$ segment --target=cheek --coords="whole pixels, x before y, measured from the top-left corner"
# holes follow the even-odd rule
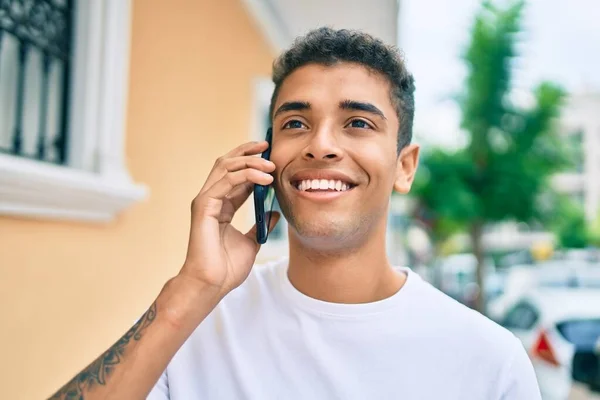
[[[356,152],[353,156],[357,163],[364,171],[368,176],[369,184],[386,186],[395,180],[396,162],[396,153],[395,148],[391,151],[380,146],[370,146],[366,145],[358,152]]]
[[[293,154],[291,154],[290,147],[286,148],[282,146],[277,146],[273,148],[271,155],[270,160],[275,164],[276,168],[273,174],[274,177],[277,182],[280,181],[283,172],[291,162],[293,159]]]
[[[278,139],[273,141],[271,153],[270,160],[275,163],[276,167],[279,169],[290,163],[295,156],[297,148],[294,144],[284,138],[279,137]]]

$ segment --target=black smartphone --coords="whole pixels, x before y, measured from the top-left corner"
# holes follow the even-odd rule
[[[261,185],[255,184],[253,194],[254,200],[255,218],[257,229],[257,241],[260,245],[266,243],[268,235],[268,230],[270,223],[271,212],[274,200],[274,191],[271,185]],[[266,136],[266,140],[270,146],[260,155],[264,159],[269,160],[270,158],[272,139],[272,128],[268,128]]]

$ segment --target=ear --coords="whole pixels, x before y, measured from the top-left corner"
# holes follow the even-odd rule
[[[394,190],[402,194],[406,194],[410,191],[416,172],[418,166],[420,147],[415,144],[411,144],[402,149],[398,158],[396,168],[396,176],[394,184]]]

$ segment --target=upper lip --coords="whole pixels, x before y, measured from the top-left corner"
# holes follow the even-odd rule
[[[310,170],[304,170],[297,172],[293,174],[290,180],[293,184],[305,180],[322,180],[338,180],[354,186],[358,184],[351,178],[347,175],[341,172],[333,170],[321,169],[314,169]]]

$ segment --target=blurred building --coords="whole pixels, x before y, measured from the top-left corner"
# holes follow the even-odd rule
[[[567,104],[563,112],[562,127],[566,141],[576,154],[575,158],[576,164],[572,170],[558,175],[554,178],[554,183],[557,190],[568,194],[584,208],[587,219],[593,222],[600,214],[600,92],[593,92],[589,91],[576,93],[570,96]]]

